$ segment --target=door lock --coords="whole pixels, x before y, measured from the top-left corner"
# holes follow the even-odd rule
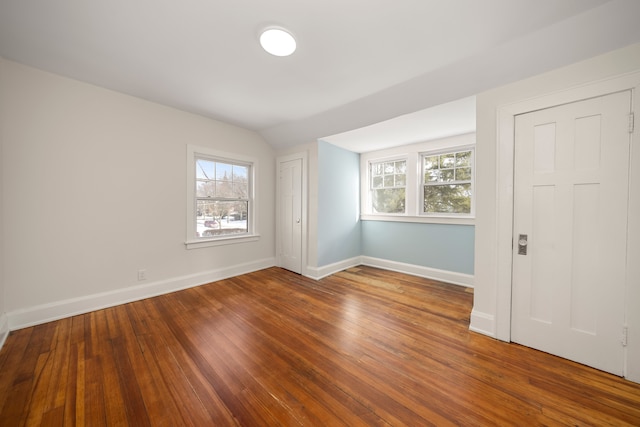
[[[528,236],[525,234],[520,234],[518,240],[518,254],[521,255],[527,255]]]

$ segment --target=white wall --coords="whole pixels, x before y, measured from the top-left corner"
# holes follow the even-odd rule
[[[500,318],[499,269],[498,255],[501,248],[498,239],[498,206],[496,202],[499,198],[497,157],[498,151],[497,113],[501,107],[514,103],[553,93],[635,71],[640,70],[640,43],[615,51],[544,74],[485,92],[477,96],[476,191],[477,189],[475,256],[475,289],[471,328],[477,331],[505,340],[509,339],[510,318]],[[630,360],[630,371],[640,379],[640,356],[636,361]],[[632,313],[640,313],[640,303],[636,300],[630,308]],[[637,170],[632,176],[632,187],[637,189],[639,185]],[[633,253],[637,253],[638,243],[630,246]],[[630,334],[638,333],[630,330]]]
[[[1,348],[8,334],[8,322],[6,314],[4,271],[4,233],[3,220],[4,216],[3,201],[4,174],[4,170],[3,166],[0,170],[0,348]],[[3,163],[3,149],[4,131],[0,120],[0,167]],[[2,99],[3,95],[1,83],[3,79],[4,69],[4,63],[1,57],[0,60],[0,99]],[[3,104],[0,102],[0,118],[3,114]]]
[[[274,228],[275,224],[275,153],[257,133],[220,122],[2,60],[0,124],[3,130],[3,226],[5,306],[12,328],[60,316],[63,311],[82,311],[93,304],[112,304],[158,292],[164,292],[271,265],[275,262]],[[255,242],[189,250],[185,249],[186,227],[186,144],[193,144],[260,158],[258,167],[257,226],[261,239]],[[137,269],[146,269],[147,281],[137,281]]]

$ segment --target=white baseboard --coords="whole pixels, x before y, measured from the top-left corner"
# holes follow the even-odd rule
[[[240,264],[228,267],[167,279],[133,287],[119,289],[112,291],[76,298],[54,302],[7,313],[9,330],[15,330],[64,318],[122,304],[168,293],[209,283],[274,266],[276,258],[269,258],[253,262]]]
[[[416,276],[472,288],[474,284],[474,276],[466,274],[437,269],[421,266],[382,259],[364,256],[361,259],[361,264]]]
[[[23,328],[126,303],[172,292],[275,266],[276,262],[275,257],[194,274],[177,277],[137,286],[76,298],[59,301],[10,312],[0,317],[0,343],[5,339],[9,331]],[[359,256],[321,267],[307,267],[306,276],[317,280],[346,269],[360,265],[366,265],[468,287],[473,287],[473,276],[464,274],[363,256]],[[488,321],[480,314],[476,322],[472,313],[472,326],[490,324],[493,328],[493,317]],[[478,332],[493,336],[490,329],[486,333],[484,327],[478,327]]]
[[[9,324],[8,317],[6,313],[2,313],[1,315],[0,313],[0,350],[1,350],[9,334]]]
[[[485,335],[496,338],[496,330],[495,319],[494,315],[486,313],[479,312],[474,309],[471,313],[470,320],[470,325],[469,330]]]
[[[307,266],[306,271],[306,276],[313,279],[318,280],[328,276],[355,266],[362,264],[361,259],[363,257],[356,257],[345,260],[325,266],[319,267],[313,267]]]
[[[378,258],[363,256],[359,256],[321,267],[306,267],[306,276],[318,280],[341,271],[360,265],[365,265],[398,272],[467,287],[473,287],[474,283],[474,276],[466,274],[442,270],[410,264],[397,262]]]

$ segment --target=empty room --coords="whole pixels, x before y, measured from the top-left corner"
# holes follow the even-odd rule
[[[633,0],[504,0],[294,1],[76,2],[68,0],[0,0],[0,426],[391,426],[504,425],[639,426],[640,420],[640,131],[635,114],[640,108],[640,2]]]

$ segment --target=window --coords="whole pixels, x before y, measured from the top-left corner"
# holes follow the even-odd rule
[[[387,213],[392,214],[405,213],[406,162],[407,160],[390,161],[371,163],[370,168],[370,189],[371,193],[372,209],[374,213]]]
[[[196,158],[196,237],[209,237],[233,234],[248,233],[247,217],[249,204],[248,194],[249,190],[248,173],[251,165],[229,163],[229,161],[215,160],[207,158]]]
[[[235,242],[249,238],[255,238],[253,227],[254,219],[253,178],[255,171],[255,160],[243,158],[198,147],[189,146],[188,155],[188,176],[187,243],[188,248]]]
[[[475,221],[474,183],[475,175],[475,133],[469,133],[368,152],[360,154],[361,221],[381,221],[473,225]]]
[[[422,197],[422,214],[455,214],[470,215],[472,211],[472,187],[473,165],[473,149],[461,151],[438,153],[428,153],[422,155],[423,188]]]

